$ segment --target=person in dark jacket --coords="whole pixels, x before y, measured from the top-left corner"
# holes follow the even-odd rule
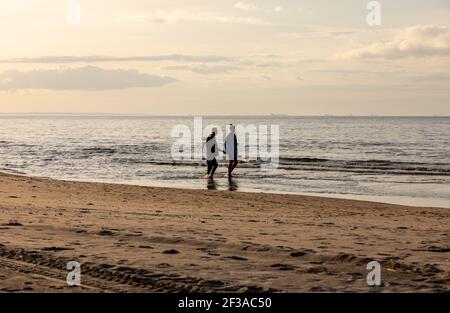
[[[218,155],[218,150],[216,138],[217,130],[217,128],[213,128],[211,133],[207,138],[206,142],[207,164],[207,177],[212,179],[216,170],[218,166],[218,164],[216,158]]]

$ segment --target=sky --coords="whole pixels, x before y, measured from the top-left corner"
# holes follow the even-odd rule
[[[450,115],[450,0],[380,0],[381,10],[380,25],[368,25],[367,15],[373,12],[367,9],[368,0],[327,1],[323,0],[106,0],[24,0],[0,2],[0,113],[21,112],[112,113],[168,115],[252,115],[279,114],[306,115]]]

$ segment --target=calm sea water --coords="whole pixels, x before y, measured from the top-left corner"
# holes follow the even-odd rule
[[[230,123],[246,125],[280,125],[280,165],[276,171],[261,171],[258,163],[245,160],[236,171],[236,176],[231,182],[225,178],[226,167],[220,166],[214,185],[203,178],[205,170],[204,161],[173,162],[170,152],[174,139],[170,135],[173,126],[181,124],[193,127],[193,117],[67,116],[21,116],[0,115],[0,169],[36,176],[72,180],[95,181],[189,188],[309,194],[314,194],[418,205],[442,206],[450,207],[450,118],[440,117],[294,117],[240,117],[204,118],[204,126],[211,124],[226,125]]]

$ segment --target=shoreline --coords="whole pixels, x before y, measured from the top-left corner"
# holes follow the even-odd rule
[[[448,222],[450,218],[450,210],[443,208],[412,207],[371,202],[296,195],[196,190],[53,180],[0,173],[0,274],[3,278],[0,283],[0,291],[13,292],[87,292],[181,292],[349,292],[448,292],[450,287],[450,255]],[[65,281],[67,275],[66,263],[75,260],[81,263],[82,287],[68,287]],[[369,287],[366,282],[367,263],[373,260],[380,262],[382,269],[382,287]]]
[[[369,195],[347,194],[319,193],[300,192],[278,191],[270,191],[262,189],[250,188],[239,188],[241,189],[232,192],[247,193],[255,193],[287,195],[292,195],[318,197],[330,199],[339,199],[361,201],[396,205],[416,207],[439,208],[443,208],[450,209],[450,199],[438,199],[404,196],[391,196]],[[0,170],[0,174],[14,175],[39,179],[45,179],[70,182],[90,183],[109,184],[146,187],[165,188],[185,190],[194,190],[205,191],[207,188],[190,187],[187,185],[183,187],[174,187],[169,184],[159,183],[144,184],[140,182],[133,183],[132,179],[128,183],[124,182],[117,182],[105,180],[82,180],[59,179],[48,177],[36,176],[18,171],[2,168]],[[223,179],[223,177],[216,180],[218,181]],[[225,189],[221,189],[220,191],[225,191]]]

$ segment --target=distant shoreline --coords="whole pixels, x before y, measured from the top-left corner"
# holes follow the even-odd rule
[[[387,196],[365,195],[319,193],[279,191],[271,191],[260,189],[241,188],[241,189],[232,192],[242,193],[297,196],[316,197],[327,199],[339,199],[353,201],[360,201],[391,205],[395,205],[417,207],[424,207],[450,209],[450,200],[441,199],[419,198],[404,196]],[[109,184],[129,186],[147,187],[154,188],[162,188],[186,190],[208,191],[204,188],[190,187],[186,185],[182,187],[175,187],[163,183],[159,184],[154,182],[148,184],[120,182],[111,180],[95,180],[57,179],[49,177],[44,177],[31,175],[17,171],[5,169],[0,169],[0,175],[4,174],[9,175],[14,175],[36,179],[43,179],[66,182],[87,183]],[[217,190],[220,192],[226,190]]]

